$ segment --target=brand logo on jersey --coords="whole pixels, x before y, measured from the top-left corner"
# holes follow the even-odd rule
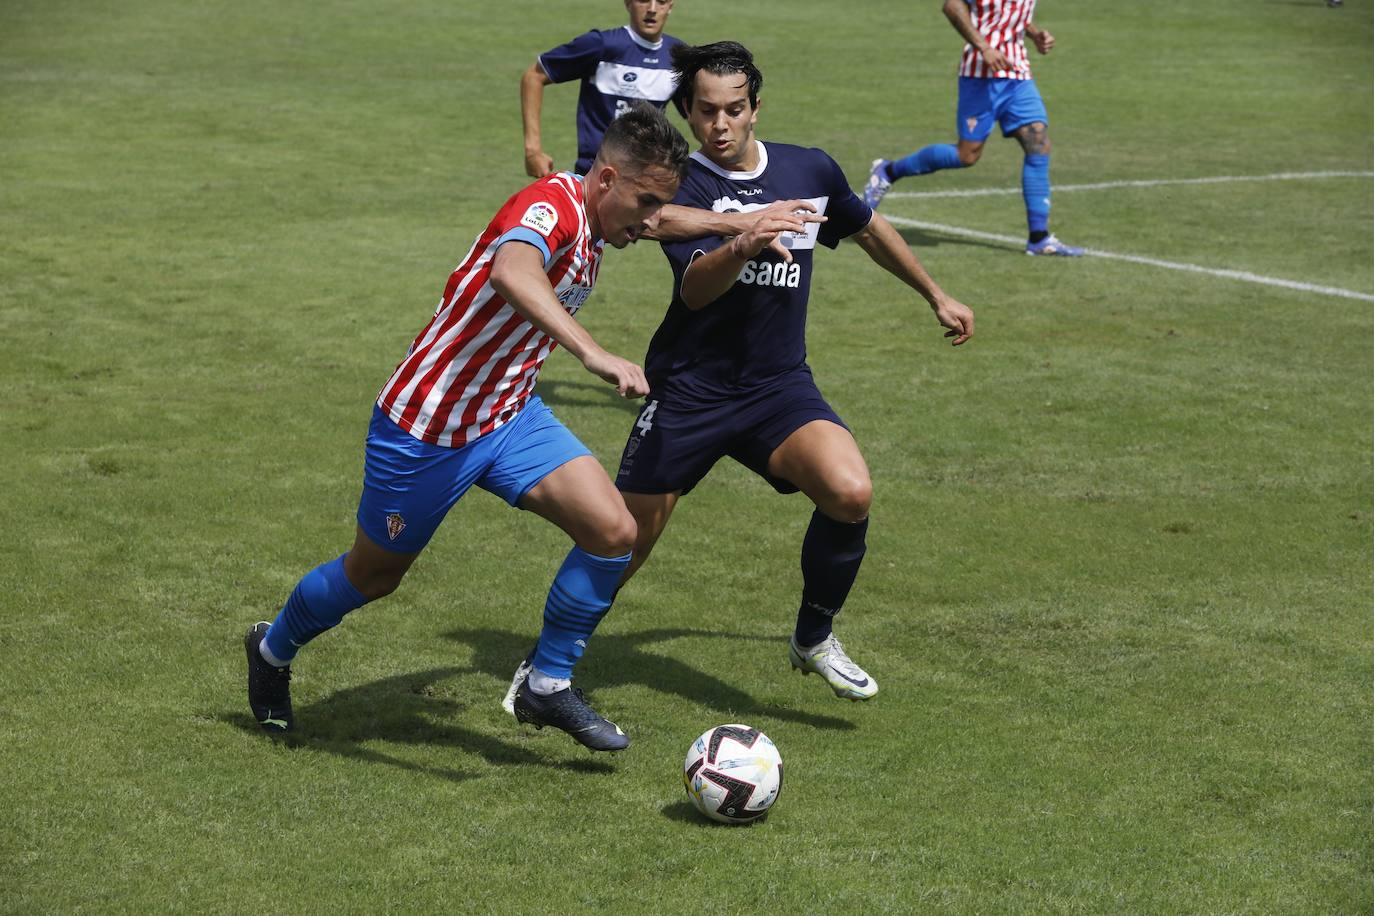
[[[401,533],[405,529],[406,524],[400,513],[391,513],[386,517],[388,535],[390,540],[394,541]]]
[[[622,76],[622,80],[627,83],[634,82],[638,79],[638,74],[632,71],[625,71]]]
[[[551,204],[543,202],[536,202],[527,209],[521,219],[521,225],[531,228],[546,238],[550,236],[558,221],[558,212]]]
[[[738,192],[743,196],[755,196],[763,193],[763,188],[755,188],[753,189],[742,189]]]
[[[789,264],[781,261],[761,261],[749,260],[743,267],[737,280],[741,283],[775,287],[798,288],[800,281],[800,264],[795,261]]]
[[[659,62],[659,58],[655,57],[645,57],[643,59],[643,63],[650,64],[656,64]]]
[[[570,287],[559,294],[558,299],[565,309],[570,315],[575,315],[592,293],[594,287],[577,285]]]

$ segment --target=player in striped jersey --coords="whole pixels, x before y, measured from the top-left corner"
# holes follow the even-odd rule
[[[1056,44],[1053,35],[1032,23],[1036,0],[945,0],[942,10],[953,26],[967,40],[960,63],[957,123],[958,144],[932,144],[898,160],[876,159],[873,164],[863,197],[870,207],[877,207],[894,182],[903,177],[975,165],[996,121],[1006,137],[1015,136],[1023,149],[1022,187],[1029,231],[1026,251],[1028,255],[1079,256],[1083,249],[1063,243],[1049,231],[1050,194],[1048,116],[1030,71],[1023,36],[1029,35],[1039,53],[1048,54]]]
[[[577,115],[578,156],[573,170],[584,175],[610,122],[637,100],[647,101],[662,111],[675,90],[669,52],[682,41],[663,32],[674,0],[624,0],[630,23],[618,29],[604,30],[593,29],[540,55],[521,77],[521,101],[526,173],[532,177],[542,177],[554,171],[553,159],[543,150],[540,123],[544,86],[580,79]]]
[[[612,124],[586,178],[562,171],[536,182],[509,199],[450,276],[437,310],[382,389],[374,408],[366,444],[364,480],[352,549],[302,577],[273,623],[257,623],[246,635],[250,708],[264,730],[291,730],[290,663],[301,646],[341,621],[346,613],[395,590],[450,508],[474,484],[558,525],[574,542],[548,593],[533,671],[514,702],[520,721],[561,728],[592,750],[621,750],[630,742],[619,728],[596,713],[571,686],[572,670],[613,597],[634,545],[636,525],[600,464],[532,392],[539,368],[559,343],[627,399],[648,393],[642,368],[601,348],[573,317],[593,290],[605,242],[623,248],[653,227],[664,204],[674,196],[686,166],[688,144],[657,109],[638,105]]]

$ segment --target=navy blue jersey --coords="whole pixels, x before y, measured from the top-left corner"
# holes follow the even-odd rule
[[[806,364],[805,325],[815,243],[834,248],[840,240],[868,226],[873,211],[852,192],[841,168],[822,150],[759,141],[759,166],[751,172],[726,172],[698,151],[692,154],[688,172],[673,203],[722,212],[751,212],[778,200],[799,199],[809,200],[829,221],[809,224],[806,234],[787,234],[783,239],[794,260],[789,265],[768,248],[744,265],[735,283],[720,298],[696,312],[687,308],[681,297],[682,278],[694,258],[725,244],[718,236],[661,244],[674,272],[674,295],[666,316],[650,342],[644,368],[655,391],[709,400],[732,397]]]
[[[644,99],[663,111],[676,86],[669,55],[673,46],[683,44],[679,39],[663,34],[657,42],[648,42],[627,25],[618,29],[589,31],[539,56],[539,64],[555,84],[580,78],[581,84],[577,113],[578,155],[575,171],[584,175],[589,169],[607,128],[634,101]]]

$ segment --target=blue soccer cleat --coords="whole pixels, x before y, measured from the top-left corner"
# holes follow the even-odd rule
[[[1068,245],[1060,241],[1055,235],[1051,234],[1037,243],[1027,243],[1026,254],[1033,256],[1048,256],[1077,257],[1082,256],[1084,252],[1083,248]]]
[[[886,168],[889,164],[889,160],[881,159],[873,160],[869,178],[864,188],[863,197],[866,204],[872,209],[876,209],[883,198],[891,188],[892,182],[887,176]]]

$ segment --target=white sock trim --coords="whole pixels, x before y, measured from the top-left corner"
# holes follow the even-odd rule
[[[290,662],[281,660],[272,654],[264,637],[259,643],[259,649],[260,655],[269,665],[279,668],[289,666]]]
[[[534,666],[529,673],[528,681],[531,691],[540,696],[546,696],[571,686],[571,680],[567,678],[556,678],[549,675]]]

